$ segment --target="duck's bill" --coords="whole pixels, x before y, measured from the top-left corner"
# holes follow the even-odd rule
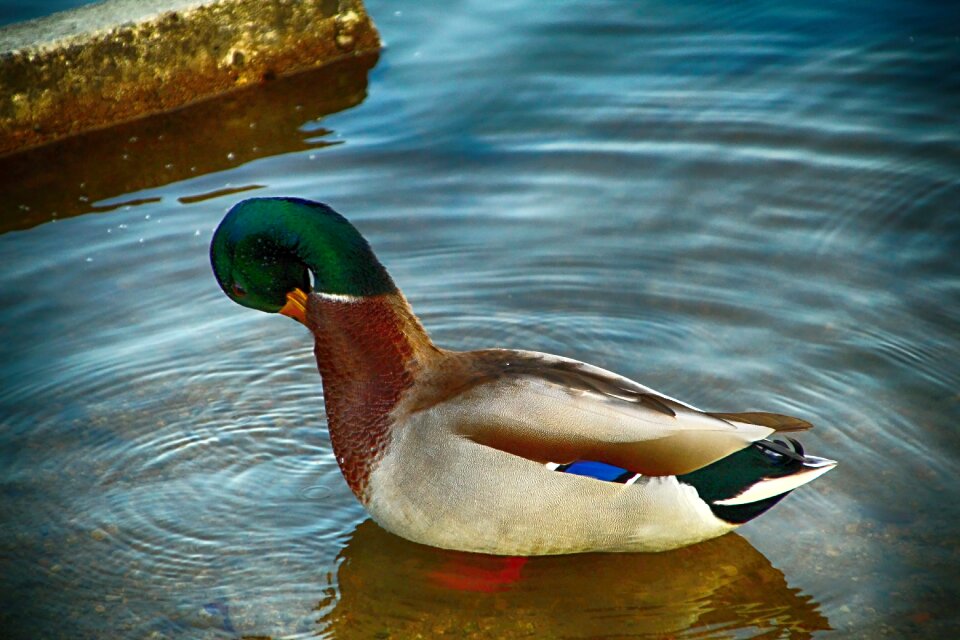
[[[306,325],[306,314],[307,296],[301,289],[297,288],[287,293],[287,302],[278,312],[296,320],[302,324]]]

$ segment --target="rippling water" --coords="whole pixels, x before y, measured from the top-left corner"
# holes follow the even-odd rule
[[[79,7],[86,4],[92,4],[95,0],[35,0],[31,1],[23,0],[0,0],[0,25],[38,18],[53,12]]]
[[[590,3],[390,3],[367,4],[388,45],[381,54],[161,117],[0,160],[3,200],[0,242],[0,635],[6,638],[443,637],[619,637],[750,638],[946,637],[959,622],[960,508],[957,498],[960,354],[960,15],[936,4]],[[793,412],[819,425],[803,443],[842,465],[734,535],[667,554],[505,560],[440,551],[401,541],[370,523],[338,474],[324,427],[323,404],[309,337],[298,324],[237,307],[221,294],[207,264],[209,237],[227,207],[248,195],[294,195],[326,201],[351,218],[367,236],[439,344],[464,349],[495,345],[550,351],[599,364],[708,409]]]

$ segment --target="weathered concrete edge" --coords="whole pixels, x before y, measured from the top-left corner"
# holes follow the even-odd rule
[[[39,29],[34,44],[0,53],[0,155],[96,128],[171,109],[267,79],[320,66],[339,58],[380,49],[379,36],[360,0],[168,0],[167,4],[181,9],[161,12],[138,5],[139,21],[130,21],[130,12],[118,12],[112,26],[104,26],[102,16],[115,3],[118,10],[131,4],[125,0],[111,0],[97,7],[101,19],[78,22],[90,26],[88,31],[75,32],[78,21],[73,11],[60,14],[64,25]],[[0,31],[0,42],[15,44],[16,38],[3,38]]]

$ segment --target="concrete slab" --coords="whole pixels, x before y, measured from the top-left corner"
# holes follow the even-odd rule
[[[111,0],[0,29],[0,155],[93,129],[176,108],[238,88],[323,65],[343,57],[379,50],[380,39],[360,0]]]

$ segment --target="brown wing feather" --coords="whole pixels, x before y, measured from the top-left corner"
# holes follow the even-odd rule
[[[489,350],[470,353],[478,365],[490,375],[487,379],[507,377],[532,377],[545,380],[562,386],[574,391],[591,391],[630,403],[642,405],[671,417],[676,417],[676,411],[669,406],[673,401],[626,378],[611,375],[605,371],[594,370],[581,362],[561,359],[549,359],[538,353],[501,350]]]
[[[412,413],[437,408],[462,436],[481,444],[536,461],[562,463],[589,459],[616,465],[647,475],[671,475],[687,473],[739,450],[773,432],[770,427],[741,422],[737,424],[707,414],[628,379],[587,364],[545,354],[507,350],[492,350],[462,353],[446,352],[446,360],[421,380],[417,394],[407,406]]]
[[[804,431],[813,428],[813,424],[802,419],[781,414],[762,412],[752,412],[730,413],[708,412],[708,415],[727,421],[745,423],[773,428],[778,432],[787,432]]]
[[[586,438],[543,438],[524,431],[494,428],[479,430],[468,437],[477,443],[538,462],[563,464],[581,460],[588,460],[602,462],[648,476],[680,475],[694,471],[744,448],[750,443],[731,437],[721,442],[714,440],[706,451],[702,444],[702,434],[680,431],[660,439],[631,442],[609,442],[593,440]]]

